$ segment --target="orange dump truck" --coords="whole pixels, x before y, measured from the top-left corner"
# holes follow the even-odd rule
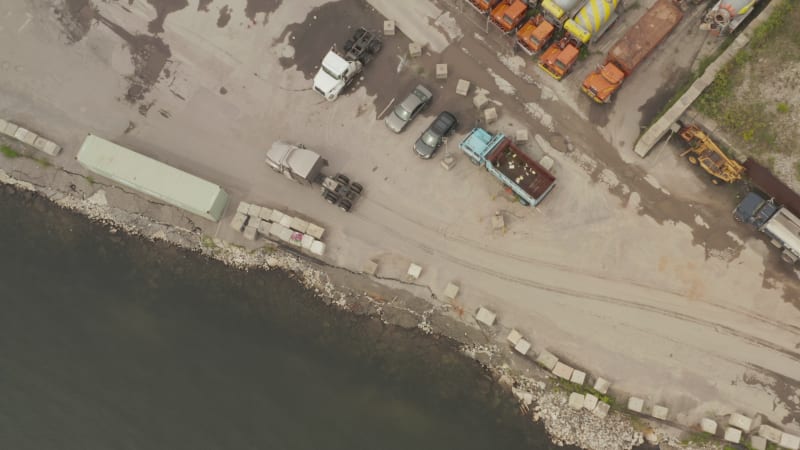
[[[573,18],[568,19],[564,25],[565,37],[551,45],[539,58],[539,66],[554,78],[559,80],[568,74],[574,64],[577,60],[582,46],[597,40],[617,18],[616,10],[619,0],[588,0]]]
[[[517,31],[517,43],[523,51],[531,55],[536,54],[548,44],[552,37],[556,29],[562,27],[565,21],[570,18],[575,11],[581,4],[582,0],[544,0],[541,4],[542,12],[531,18]]]
[[[626,33],[610,50],[604,64],[588,75],[582,84],[582,90],[597,103],[607,103],[623,82],[671,32],[682,19],[683,13],[673,0],[658,0]]]
[[[468,0],[471,5],[479,12],[483,14],[487,14],[502,0]]]
[[[491,16],[491,20],[502,30],[507,33],[513,31],[520,23],[523,20],[528,9],[528,4],[523,0],[502,0],[492,11]]]

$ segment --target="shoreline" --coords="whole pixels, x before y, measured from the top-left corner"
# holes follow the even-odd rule
[[[646,443],[678,448],[717,448],[722,446],[714,441],[704,443],[699,447],[682,443],[677,437],[686,430],[632,416],[615,407],[604,420],[596,417],[586,410],[573,410],[568,405],[569,392],[562,389],[555,378],[529,358],[514,354],[509,347],[497,344],[504,341],[498,329],[486,330],[472,325],[449,304],[441,301],[427,288],[398,280],[381,279],[334,266],[306,255],[302,255],[271,241],[265,246],[252,250],[205,235],[199,228],[191,229],[158,221],[142,214],[110,206],[106,199],[106,189],[120,189],[113,186],[90,186],[91,196],[76,188],[76,183],[85,178],[58,167],[52,167],[65,177],[70,190],[58,189],[49,184],[38,185],[33,182],[42,175],[34,176],[22,170],[14,170],[21,175],[13,176],[0,167],[0,183],[17,191],[26,191],[48,200],[56,206],[82,215],[93,221],[104,224],[112,234],[122,231],[128,235],[154,241],[161,241],[218,261],[240,270],[280,270],[295,278],[325,304],[354,314],[374,317],[386,324],[409,329],[416,328],[433,338],[445,338],[452,341],[459,352],[476,361],[498,383],[513,394],[519,402],[521,414],[535,422],[542,421],[550,441],[559,446],[570,445],[593,450],[627,450]],[[36,172],[52,168],[42,165]]]

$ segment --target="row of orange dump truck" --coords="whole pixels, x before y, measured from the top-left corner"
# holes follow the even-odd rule
[[[516,43],[522,50],[531,55],[539,54],[537,65],[554,78],[560,80],[569,73],[579,58],[581,48],[599,39],[618,17],[619,0],[542,0],[537,10],[538,1],[514,0],[468,0],[476,9],[485,14],[505,33],[512,33],[516,28]],[[589,75],[582,84],[582,91],[598,103],[607,103],[622,83],[671,32],[681,20],[683,13],[674,0],[658,0],[627,32],[610,50],[604,63]]]

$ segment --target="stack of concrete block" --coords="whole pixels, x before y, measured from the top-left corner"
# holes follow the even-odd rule
[[[492,326],[496,319],[496,314],[493,312],[481,306],[478,310],[475,317],[477,321],[482,323],[488,326]]]
[[[9,136],[52,156],[56,156],[61,152],[62,148],[55,143],[43,137],[32,131],[20,126],[2,119],[0,119],[0,133]]]
[[[278,210],[244,202],[240,202],[230,224],[231,228],[243,233],[244,237],[249,240],[255,240],[258,235],[275,240],[279,240],[302,249],[316,255],[323,256],[325,249],[325,244],[321,242],[324,228],[300,218],[291,216]]]

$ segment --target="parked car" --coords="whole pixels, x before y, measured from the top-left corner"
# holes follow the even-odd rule
[[[451,112],[442,111],[416,141],[413,148],[418,155],[424,159],[428,159],[432,157],[442,142],[444,137],[453,132],[457,125],[457,119]]]
[[[398,104],[386,118],[385,123],[389,129],[396,133],[400,133],[407,125],[417,115],[426,107],[430,104],[433,95],[424,85],[418,85],[413,90],[402,102]]]

